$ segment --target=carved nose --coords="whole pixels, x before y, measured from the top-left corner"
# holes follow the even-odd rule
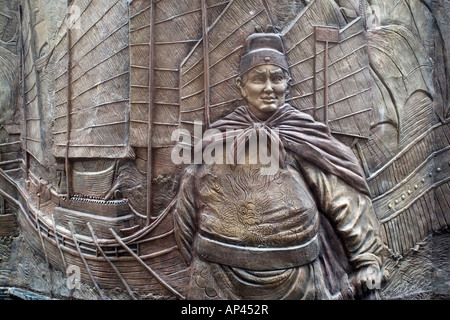
[[[264,92],[270,93],[273,92],[272,83],[269,81],[267,81],[265,86],[264,88]]]

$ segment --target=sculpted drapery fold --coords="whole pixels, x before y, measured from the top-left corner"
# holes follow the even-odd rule
[[[348,178],[338,166],[339,160],[335,159],[329,170],[321,159],[318,166],[306,160],[299,146],[293,148],[294,138],[287,144],[285,136],[281,131],[280,136],[282,144],[288,148],[278,176],[270,178],[261,176],[257,166],[203,165],[193,165],[186,170],[181,181],[174,218],[176,239],[183,255],[192,268],[191,293],[193,298],[206,298],[199,293],[198,277],[207,277],[209,285],[205,292],[218,290],[217,296],[234,299],[236,293],[245,292],[241,284],[234,285],[235,268],[239,270],[240,277],[251,274],[253,281],[257,271],[262,293],[282,276],[272,277],[273,270],[283,270],[285,276],[290,279],[280,284],[280,296],[262,296],[273,298],[313,298],[309,292],[321,292],[321,298],[330,298],[338,294],[326,286],[318,258],[318,252],[312,244],[318,237],[323,241],[328,241],[327,237],[319,234],[319,219],[328,219],[332,224],[346,251],[348,260],[355,270],[370,266],[380,269],[381,265],[382,242],[378,222],[374,214],[369,197],[363,188],[351,186],[352,178]],[[296,130],[297,134],[304,129],[302,140],[312,144],[307,147],[322,151],[315,153],[318,157],[323,155],[324,146],[332,142],[335,148],[334,158],[341,156],[350,162],[353,156],[341,154],[345,147],[332,140],[314,144],[312,136],[320,135],[320,130],[313,134],[314,130],[306,127]],[[233,127],[227,120],[233,119],[236,128],[245,124],[249,125],[254,120],[246,108],[238,108],[235,112],[212,126],[224,131]],[[286,121],[276,122],[279,127],[286,129],[295,116],[302,118],[302,113],[285,106],[275,113],[284,112]],[[272,254],[273,261],[264,257],[264,249]],[[305,250],[292,250],[299,245],[305,246]],[[274,127],[271,118],[264,123]],[[252,262],[239,261],[249,257]],[[278,253],[281,248],[285,253]],[[260,282],[268,282],[264,286]],[[285,273],[291,273],[289,278]],[[314,282],[316,278],[322,280]]]

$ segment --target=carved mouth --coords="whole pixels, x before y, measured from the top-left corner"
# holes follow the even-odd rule
[[[276,102],[276,98],[272,98],[268,97],[266,98],[261,98],[261,102],[262,101],[265,103],[274,103]]]

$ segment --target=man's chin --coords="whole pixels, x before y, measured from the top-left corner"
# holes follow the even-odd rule
[[[254,108],[250,107],[250,110],[258,117],[262,119],[266,119],[269,117],[278,110],[279,106],[275,103],[271,104],[273,103],[269,104],[266,104],[260,105],[256,108],[255,106]]]
[[[276,103],[273,103],[269,104],[265,104],[260,107],[260,111],[267,114],[274,113],[279,107]]]
[[[278,103],[276,102],[271,102],[269,103],[263,103],[259,108],[260,111],[261,109],[261,112],[272,112],[277,110],[278,108]]]

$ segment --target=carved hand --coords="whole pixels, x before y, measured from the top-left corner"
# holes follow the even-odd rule
[[[361,291],[381,289],[381,285],[385,280],[385,276],[378,266],[371,265],[362,268],[357,271],[356,280],[356,286],[359,291]]]

